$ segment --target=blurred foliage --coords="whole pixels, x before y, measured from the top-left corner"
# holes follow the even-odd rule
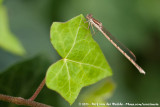
[[[7,14],[6,9],[3,5],[0,5],[0,47],[12,53],[19,55],[21,55],[21,56],[25,54],[25,51],[21,44],[18,40],[10,31],[8,25],[8,18]]]
[[[35,57],[18,63],[10,67],[6,70],[0,73],[0,93],[2,93],[8,95],[20,97],[27,98],[25,99],[30,98],[43,79],[44,79],[46,71],[48,68],[50,64],[50,62],[48,59],[41,55]],[[49,90],[45,87],[44,88],[36,100],[37,101],[44,103],[49,104],[53,106],[54,105],[58,106],[57,103],[56,97],[57,95]],[[0,106],[3,107],[17,107],[17,105],[4,102],[0,101]],[[7,77],[7,82],[6,80]]]
[[[130,1],[126,0],[85,0],[25,0],[4,0],[3,5],[7,8],[7,12],[11,31],[12,31],[21,42],[27,51],[27,55],[26,58],[36,55],[38,53],[45,53],[46,56],[54,62],[60,58],[56,51],[52,47],[50,43],[49,36],[50,27],[52,22],[57,21],[63,22],[79,14],[84,14],[92,13],[94,17],[103,23],[104,27],[112,33],[117,39],[134,52],[137,57],[137,63],[146,71],[146,75],[144,76],[138,73],[137,69],[108,42],[97,30],[96,33],[93,37],[99,44],[114,73],[113,79],[116,83],[116,89],[112,97],[107,102],[118,102],[149,103],[160,103],[160,92],[159,94],[160,87],[159,83],[160,79],[159,77],[160,73],[160,32],[160,11],[159,0],[134,0]],[[18,61],[24,59],[13,55],[9,54],[4,51],[0,50],[0,70],[4,69]],[[69,107],[69,104],[62,99],[64,98],[58,97],[56,101],[61,103],[57,107]],[[77,106],[78,102],[76,101],[73,105],[73,107]]]

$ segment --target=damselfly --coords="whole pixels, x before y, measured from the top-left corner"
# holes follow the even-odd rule
[[[145,71],[135,62],[136,60],[136,58],[132,51],[131,51],[119,42],[116,38],[111,35],[112,34],[108,32],[102,25],[102,23],[92,17],[92,14],[89,14],[85,17],[88,19],[89,23],[89,25],[96,27],[112,44],[127,58],[139,71],[141,73],[145,74]]]

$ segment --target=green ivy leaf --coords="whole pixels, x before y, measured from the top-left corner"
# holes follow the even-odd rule
[[[54,47],[58,52],[62,58],[62,59],[57,62],[49,67],[49,68],[46,75],[46,83],[47,87],[58,92],[59,93],[71,104],[74,102],[78,95],[82,87],[90,85],[108,76],[112,75],[112,72],[100,48],[97,43],[93,40],[90,30],[87,29],[89,23],[85,23],[85,19],[82,14],[65,23],[55,22],[52,24],[51,29],[51,42]]]
[[[10,31],[8,25],[8,18],[6,12],[6,8],[4,6],[0,5],[0,48],[4,48],[3,49],[8,51],[14,54],[21,55],[21,56],[25,54],[25,51],[21,44],[18,40]]]

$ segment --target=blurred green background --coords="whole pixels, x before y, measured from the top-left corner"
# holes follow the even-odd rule
[[[105,28],[109,30],[115,37],[131,50],[134,52],[137,58],[137,63],[146,71],[146,75],[140,74],[136,68],[105,38],[102,34],[95,29],[96,33],[93,37],[99,44],[103,52],[113,71],[112,79],[116,86],[112,96],[107,102],[113,103],[111,102],[119,103],[117,102],[126,103],[160,103],[160,36],[160,0],[4,0],[3,3],[7,10],[9,27],[11,31],[19,40],[22,44],[26,51],[25,56],[21,57],[0,49],[0,72],[4,70],[18,62],[37,56],[37,54],[43,54],[47,60],[48,65],[45,65],[46,70],[41,71],[46,73],[47,67],[60,58],[56,51],[53,48],[50,42],[49,33],[52,22],[57,21],[64,22],[82,13],[85,17],[87,13],[92,13],[94,18],[95,18],[102,22]],[[53,94],[53,100],[56,99],[56,101],[52,101],[48,102],[48,104],[59,107],[69,107],[69,104],[58,94],[54,92],[48,92],[50,93],[55,93],[55,97]],[[78,102],[74,102],[73,107],[78,107]],[[7,104],[0,101],[0,105]],[[38,80],[37,87],[41,80]],[[43,102],[42,97],[41,100],[36,100]],[[0,85],[0,89],[4,88]],[[44,90],[42,94],[46,95],[45,94]],[[47,100],[47,95],[44,99]],[[21,90],[27,90],[25,88]],[[50,98],[51,101],[52,98],[48,96]]]

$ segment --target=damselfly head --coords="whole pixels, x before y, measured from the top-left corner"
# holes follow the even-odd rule
[[[87,14],[86,18],[89,19],[93,18],[92,17],[92,14]]]

